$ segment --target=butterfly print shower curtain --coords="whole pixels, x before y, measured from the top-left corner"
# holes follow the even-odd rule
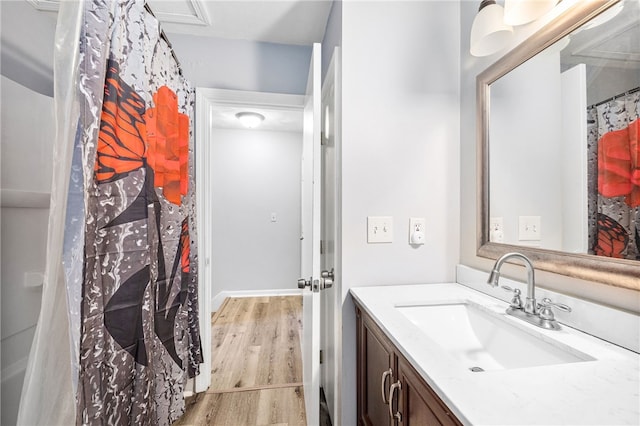
[[[640,91],[636,89],[629,93],[619,95],[613,99],[588,108],[587,113],[588,117],[589,195],[589,241],[590,253],[602,256],[634,260],[640,260]]]
[[[66,253],[82,253],[81,259],[65,256],[72,343],[76,354],[76,423],[92,425],[169,425],[184,412],[183,392],[187,378],[195,376],[202,360],[198,325],[193,132],[193,90],[183,77],[167,43],[161,36],[158,22],[141,1],[124,0],[108,1],[84,1],[80,41],[80,67],[77,84],[80,110],[67,210]]]

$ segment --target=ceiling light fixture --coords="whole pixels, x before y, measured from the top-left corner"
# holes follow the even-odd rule
[[[497,4],[495,0],[482,0],[477,14],[473,22],[471,30],[470,51],[471,54],[478,57],[490,55],[503,49],[509,41],[513,31],[512,27],[504,23],[504,11],[503,7]]]
[[[252,129],[257,127],[264,121],[265,117],[261,114],[254,112],[240,112],[235,114],[236,118],[240,121],[243,126],[247,128]]]
[[[504,13],[504,22],[509,25],[516,26],[523,25],[533,21],[539,18],[550,11],[558,2],[558,0],[505,0]]]

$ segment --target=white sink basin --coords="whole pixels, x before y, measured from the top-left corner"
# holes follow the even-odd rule
[[[462,301],[443,304],[429,304],[395,307],[411,322],[422,330],[427,337],[443,348],[448,353],[459,360],[464,366],[472,371],[480,371],[501,370],[588,361],[595,359],[587,355],[559,342],[546,340],[542,334],[513,324],[517,319],[505,317],[471,301]]]

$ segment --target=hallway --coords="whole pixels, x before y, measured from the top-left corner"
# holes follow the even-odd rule
[[[186,413],[174,426],[219,425],[239,426],[246,425],[305,425],[305,417],[300,340],[302,301],[300,296],[275,296],[271,297],[227,298],[212,320],[212,375],[211,386],[207,392],[188,399]]]

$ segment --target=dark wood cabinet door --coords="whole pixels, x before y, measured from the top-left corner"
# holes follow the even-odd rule
[[[462,425],[446,405],[416,371],[367,313],[363,312],[356,302],[357,330],[357,360],[358,422],[359,426],[415,426]],[[395,389],[393,400],[394,415],[398,413],[397,419],[389,414],[389,403],[382,400],[382,374],[390,368],[392,372],[384,384],[385,393],[388,397],[390,384],[399,382],[399,389]]]
[[[394,368],[394,352],[393,348],[379,328],[365,315],[357,310],[358,344],[358,414],[359,424],[363,426],[394,426],[389,415],[388,406],[382,399],[382,376],[384,372]],[[391,374],[386,379],[385,388],[388,392],[389,386],[397,375]]]
[[[399,397],[399,402],[400,412],[402,416],[398,426],[420,426],[461,425],[457,418],[452,414],[448,408],[425,382],[407,361],[402,356],[398,356],[398,376],[403,385]]]

